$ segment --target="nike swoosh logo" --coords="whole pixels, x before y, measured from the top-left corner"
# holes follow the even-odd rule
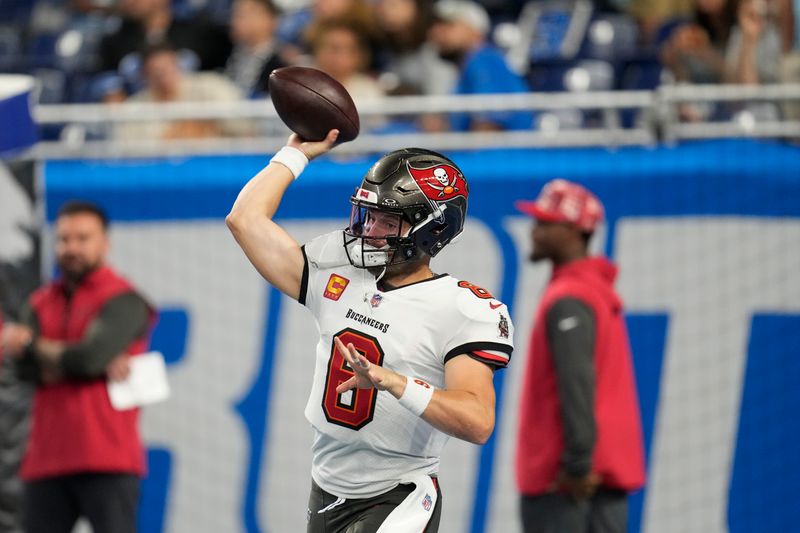
[[[562,319],[558,324],[558,328],[562,331],[567,331],[576,327],[579,325],[579,320],[576,316],[572,316]]]
[[[489,305],[492,310],[494,310],[502,306],[503,304],[499,302],[495,303],[489,302]]]

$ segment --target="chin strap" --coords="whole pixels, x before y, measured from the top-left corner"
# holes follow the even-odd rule
[[[383,266],[383,267],[380,274],[376,277],[376,281],[375,279],[376,284],[380,282],[385,275],[387,271],[387,266]]]

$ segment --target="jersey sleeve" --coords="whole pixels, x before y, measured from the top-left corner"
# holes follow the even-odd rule
[[[456,297],[457,317],[459,324],[455,333],[448,342],[445,348],[444,364],[450,359],[459,355],[465,354],[490,366],[495,369],[505,368],[508,364],[513,350],[513,326],[506,306],[497,300],[490,298],[477,297],[469,291],[463,291]]]
[[[328,269],[350,264],[345,251],[342,231],[341,230],[322,235],[308,242],[301,247],[304,258],[304,265],[298,301],[316,314],[319,303],[319,298],[323,293],[329,280],[325,273]]]

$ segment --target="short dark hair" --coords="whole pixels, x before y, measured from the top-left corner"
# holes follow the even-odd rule
[[[583,240],[584,246],[588,249],[589,244],[591,239],[593,235],[593,232],[590,232],[582,231],[581,234]]]
[[[85,213],[96,216],[100,221],[104,230],[107,230],[109,225],[109,219],[105,211],[96,204],[85,200],[72,200],[63,204],[57,212],[57,219],[66,216]]]
[[[142,66],[153,56],[162,53],[166,53],[177,54],[177,48],[170,41],[164,40],[160,40],[147,44],[140,50]]]
[[[274,16],[278,16],[282,14],[280,8],[271,0],[248,0],[258,5],[264,9],[269,12]]]

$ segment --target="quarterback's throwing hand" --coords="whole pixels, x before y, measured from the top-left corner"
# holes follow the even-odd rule
[[[399,377],[397,374],[381,366],[373,364],[363,355],[356,349],[352,343],[346,345],[336,336],[334,340],[336,348],[343,356],[354,373],[354,376],[339,385],[336,389],[337,393],[342,393],[355,388],[375,388],[379,390],[386,390],[390,385],[392,378]]]

